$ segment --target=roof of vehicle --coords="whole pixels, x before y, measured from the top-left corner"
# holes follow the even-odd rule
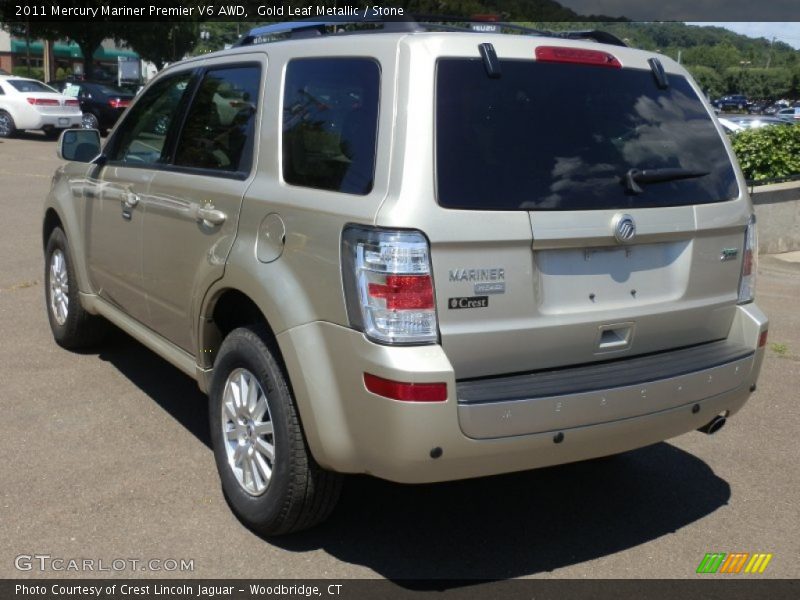
[[[439,24],[429,29],[414,29],[393,27],[337,33],[333,31],[324,35],[307,34],[309,22],[314,27],[320,22],[316,21],[300,22],[307,32],[297,35],[293,34],[278,40],[268,40],[264,43],[252,43],[265,28],[256,28],[247,35],[256,35],[251,42],[215,52],[189,58],[172,64],[162,70],[161,74],[222,58],[230,59],[238,55],[256,52],[279,52],[287,57],[296,56],[326,55],[331,52],[339,54],[344,46],[351,53],[354,46],[353,36],[359,36],[357,47],[360,54],[395,48],[400,44],[427,46],[429,51],[442,52],[441,43],[445,41],[449,44],[448,51],[461,55],[480,57],[479,47],[488,44],[495,46],[500,59],[517,59],[530,57],[530,44],[559,46],[600,51],[611,54],[620,60],[625,68],[650,69],[654,68],[648,61],[654,57],[667,73],[686,75],[685,69],[670,57],[654,52],[628,47],[621,41],[602,43],[591,39],[596,33],[599,38],[608,35],[603,32],[547,32],[510,25],[517,35],[495,32],[485,32],[447,26],[441,29]],[[274,32],[287,26],[281,23],[267,26],[267,32]]]

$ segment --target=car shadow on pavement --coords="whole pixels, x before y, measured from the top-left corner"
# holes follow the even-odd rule
[[[620,552],[673,532],[709,514],[728,503],[731,493],[728,483],[714,474],[703,461],[669,444],[663,443],[609,458],[501,476],[439,484],[410,486],[389,483],[365,476],[348,478],[339,504],[329,521],[314,529],[287,537],[271,538],[266,541],[286,550],[300,552],[321,549],[342,561],[362,565],[404,587],[440,589],[466,584],[465,579],[497,580],[536,574]]]
[[[54,144],[58,140],[53,138],[48,138],[43,132],[37,131],[17,131],[12,139],[20,139],[28,141],[34,141],[49,142]]]
[[[100,359],[111,363],[126,377],[150,397],[165,411],[210,449],[211,447],[207,398],[199,389],[196,382],[135,340],[113,327],[109,338],[98,355]]]

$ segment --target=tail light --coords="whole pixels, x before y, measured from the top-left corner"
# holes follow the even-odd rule
[[[745,236],[742,267],[739,289],[739,295],[738,302],[741,304],[754,301],[757,267],[758,245],[756,223],[756,219],[755,215],[751,215],[745,232]]]
[[[65,106],[78,107],[79,105],[79,101],[75,99],[69,99],[65,101]]]
[[[28,97],[26,99],[29,104],[36,106],[59,106],[60,104],[59,100],[55,99],[41,98],[36,98]]]
[[[110,107],[115,109],[120,108],[126,108],[129,104],[129,100],[125,100],[117,98],[112,98],[108,103]]]
[[[394,231],[358,226],[349,226],[344,229],[342,240],[342,273],[348,316],[351,326],[363,332],[374,341],[387,344],[415,344],[436,343],[438,339],[438,328],[428,242],[422,233],[417,231]]]
[[[618,68],[622,67],[620,61],[613,55],[604,51],[592,50],[577,48],[554,46],[538,46],[535,50],[535,56],[538,61],[547,62],[579,64],[603,67]]]

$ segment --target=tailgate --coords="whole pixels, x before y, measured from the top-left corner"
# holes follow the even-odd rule
[[[661,86],[645,60],[650,54],[620,49],[624,69],[515,59],[504,61],[499,45],[501,76],[489,78],[480,59],[443,58],[438,61],[436,100],[436,154],[437,200],[445,220],[462,224],[443,241],[430,237],[441,341],[459,379],[569,366],[680,348],[727,337],[735,312],[749,202],[732,163],[730,150],[684,72],[667,72],[668,86]],[[515,226],[487,241],[487,231],[496,230],[495,220],[526,221],[527,237]],[[474,218],[464,227],[466,213]]]

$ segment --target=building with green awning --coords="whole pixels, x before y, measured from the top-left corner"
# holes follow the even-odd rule
[[[44,62],[44,42],[40,40],[32,40],[29,45],[24,39],[11,38],[7,48],[0,48],[0,53],[3,54],[1,67],[10,72],[14,69],[23,68],[27,65],[35,69],[42,69]],[[108,40],[105,45],[98,47],[93,56],[97,77],[105,79],[112,79],[116,78],[119,59],[140,59],[139,55],[131,50],[112,47]],[[53,59],[55,64],[55,70],[60,70],[60,74],[80,73],[82,70],[83,54],[79,46],[75,42],[59,41],[52,44]]]

